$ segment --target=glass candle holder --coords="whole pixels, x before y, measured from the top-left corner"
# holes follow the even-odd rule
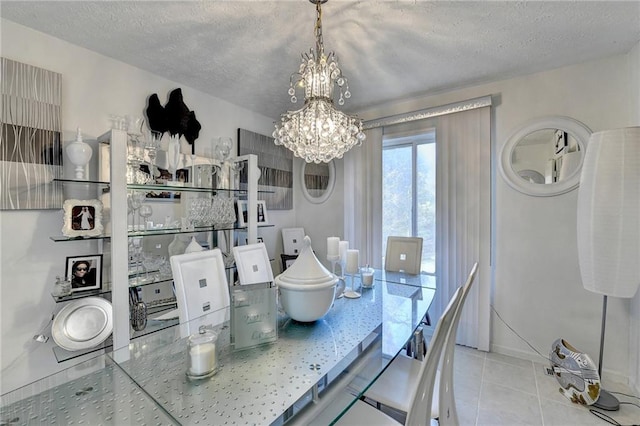
[[[57,297],[61,297],[70,295],[72,287],[70,279],[63,279],[58,276],[54,285],[53,296]]]
[[[190,336],[188,340],[187,361],[188,359],[188,369],[186,374],[189,379],[196,380],[207,378],[212,376],[217,372],[218,368],[217,342],[218,336],[216,332],[204,328],[200,328],[199,333]]]
[[[360,268],[360,272],[361,282],[363,288],[372,288],[374,283],[374,269],[370,267],[368,265]]]

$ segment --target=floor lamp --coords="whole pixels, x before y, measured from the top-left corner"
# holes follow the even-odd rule
[[[590,138],[581,172],[581,178],[578,196],[577,219],[577,238],[579,263],[584,289],[603,295],[603,302],[599,364],[598,373],[602,375],[607,300],[608,296],[627,298],[634,297],[640,281],[640,127],[630,127],[593,133]],[[601,388],[599,400],[593,406],[606,410],[617,410],[620,402],[610,393]]]

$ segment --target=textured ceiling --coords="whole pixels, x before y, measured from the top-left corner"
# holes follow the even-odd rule
[[[627,52],[640,40],[640,1],[561,1],[486,1],[470,2],[448,1],[331,0],[323,5],[323,27],[325,50],[336,52],[353,94],[345,107],[347,112],[356,112],[395,99],[427,94],[531,73]],[[290,74],[299,68],[300,54],[313,46],[314,6],[307,0],[275,1],[175,1],[88,2],[84,1],[2,2],[0,15],[4,18],[62,39],[237,104],[275,119],[285,110],[299,108],[291,104],[287,92]]]

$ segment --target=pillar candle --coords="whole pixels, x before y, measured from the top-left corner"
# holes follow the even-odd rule
[[[209,373],[215,369],[217,365],[216,351],[216,347],[214,343],[205,343],[207,344],[202,344],[192,347],[189,352],[190,360],[190,374],[197,375],[204,375]]]
[[[327,256],[330,257],[338,257],[339,255],[339,238],[337,237],[328,237],[327,240]]]
[[[359,256],[359,250],[355,249],[348,249],[346,253],[346,272],[349,274],[354,274],[358,272]]]
[[[349,242],[347,241],[339,241],[339,249],[340,261],[343,266],[346,262],[346,254],[349,247]]]

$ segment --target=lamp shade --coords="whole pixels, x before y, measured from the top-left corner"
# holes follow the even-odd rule
[[[598,132],[591,135],[583,164],[578,195],[577,220],[577,235],[579,263],[584,289],[604,295],[626,298],[633,297],[640,283],[640,127],[625,128]]]

